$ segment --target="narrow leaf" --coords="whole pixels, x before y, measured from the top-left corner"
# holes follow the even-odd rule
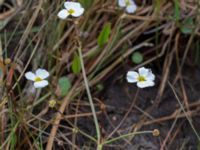
[[[179,22],[180,18],[180,4],[178,0],[174,0],[175,6],[175,16],[174,16],[177,23]]]
[[[86,9],[90,8],[92,5],[94,1],[95,0],[79,0],[79,4],[80,2],[82,6]]]
[[[81,66],[79,56],[76,54],[75,53],[72,63],[72,70],[74,74],[76,74],[80,73],[81,69]]]
[[[103,28],[98,37],[98,46],[101,47],[105,45],[108,41],[111,30],[111,23],[106,23],[103,27]]]

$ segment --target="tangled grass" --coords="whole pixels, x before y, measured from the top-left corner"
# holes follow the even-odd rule
[[[31,0],[27,1],[21,0],[8,1],[0,0],[0,66],[1,70],[0,87],[0,149],[60,149],[81,149],[82,146],[86,149],[95,149],[97,143],[100,148],[110,142],[104,140],[108,137],[109,133],[107,133],[103,136],[98,123],[96,127],[99,134],[87,133],[79,129],[77,121],[80,117],[87,117],[92,119],[92,116],[97,116],[102,113],[105,107],[99,100],[102,91],[100,86],[105,82],[124,66],[133,66],[125,68],[134,70],[140,67],[148,65],[157,69],[161,70],[160,76],[160,80],[155,99],[155,105],[151,109],[158,107],[161,101],[167,85],[172,66],[176,66],[174,78],[171,83],[173,89],[176,82],[180,82],[183,98],[179,111],[171,117],[175,119],[180,115],[182,108],[184,109],[183,118],[190,120],[192,116],[191,106],[199,106],[199,103],[190,104],[184,89],[182,74],[184,70],[184,64],[188,62],[192,65],[199,64],[199,34],[200,6],[199,1],[192,0],[184,1],[173,0],[171,1],[150,0],[136,1],[138,8],[134,14],[126,14],[123,9],[119,8],[116,1],[112,0],[90,0],[86,6],[84,15],[79,18],[69,18],[65,21],[58,19],[57,14],[62,6],[63,1],[54,1],[46,0],[42,1]],[[50,73],[49,86],[41,90],[35,89],[32,84],[26,81],[24,77],[24,73],[29,70],[35,70],[38,68],[46,68]],[[150,124],[160,122],[154,118],[150,121],[145,116],[138,122],[139,126],[135,127],[131,135],[138,133],[145,123]],[[59,86],[59,79],[66,76],[71,85],[69,91],[63,95]],[[105,26],[110,28],[109,37],[101,46],[98,41],[98,37]],[[139,51],[145,59],[139,64],[133,64],[131,61],[131,56],[135,51]],[[97,111],[83,113],[80,108],[86,106],[91,106],[87,99],[90,99]],[[85,137],[88,141],[82,145],[76,138],[80,134]],[[160,147],[164,149],[169,138],[163,138],[162,143]],[[55,107],[51,108],[48,103],[51,99],[56,101]],[[122,135],[121,140],[127,137]],[[152,133],[152,131],[148,131],[144,133]],[[198,135],[194,127],[194,132]],[[124,78],[120,75],[119,79]]]

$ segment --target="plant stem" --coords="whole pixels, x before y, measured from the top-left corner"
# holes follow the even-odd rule
[[[168,83],[170,87],[171,88],[173,93],[174,93],[175,97],[177,100],[179,104],[181,109],[183,112],[191,127],[198,139],[198,141],[200,141],[200,137],[192,122],[190,118],[186,112],[183,105],[180,100],[172,84],[168,81]]]
[[[78,48],[78,49],[80,61],[81,65],[82,71],[83,76],[86,89],[88,97],[92,112],[93,116],[96,129],[97,137],[97,149],[100,150],[101,150],[101,147],[103,147],[99,145],[101,145],[100,139],[101,140],[100,130],[97,118],[95,109],[91,94],[87,78],[85,69],[83,59],[82,50],[81,52],[81,47]]]
[[[119,140],[123,138],[127,138],[126,137],[140,134],[144,134],[153,133],[153,131],[137,131],[139,132],[135,132],[122,135],[115,138],[113,138],[104,142],[103,144],[108,144],[113,142],[117,140]]]

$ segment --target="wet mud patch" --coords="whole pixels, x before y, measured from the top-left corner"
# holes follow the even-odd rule
[[[109,85],[106,90],[104,103],[106,108],[103,116],[100,120],[101,123],[107,136],[115,130],[116,130],[112,135],[112,137],[116,137],[125,134],[136,131],[141,131],[157,129],[161,132],[159,137],[154,137],[153,135],[149,134],[138,135],[117,141],[109,145],[105,146],[105,149],[122,150],[139,150],[143,149],[144,150],[173,149],[179,149],[181,148],[189,150],[197,150],[198,141],[197,137],[194,132],[184,114],[170,86],[167,83],[163,95],[160,97],[158,105],[156,101],[157,96],[161,77],[157,73],[156,86],[149,88],[141,89],[137,89],[136,85],[127,83],[124,79],[122,80],[118,80],[110,81]],[[181,85],[179,79],[173,86],[173,87],[181,102],[185,106],[184,108],[188,116],[191,120],[193,125],[199,134],[200,130],[199,124],[200,120],[198,116],[199,108],[200,100],[199,102],[200,95],[199,90],[200,80],[199,76],[200,72],[198,68],[193,68],[186,66],[184,68],[184,72],[182,75],[182,80],[183,84]],[[169,79],[171,83],[175,77],[175,73],[171,72]],[[184,92],[181,87],[184,86]],[[186,107],[185,102],[188,102]]]

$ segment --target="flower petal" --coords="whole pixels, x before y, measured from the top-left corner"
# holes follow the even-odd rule
[[[42,88],[48,85],[48,81],[44,80],[36,82],[34,82],[34,87],[37,88]]]
[[[126,8],[126,12],[129,13],[134,13],[136,11],[137,7],[134,3],[132,5],[128,5]]]
[[[84,8],[80,7],[81,8],[76,9],[74,13],[70,15],[74,16],[72,17],[77,17],[81,16],[84,12]]]
[[[142,76],[146,77],[149,73],[149,71],[150,69],[143,67],[141,68],[139,68],[138,71],[140,76]]]
[[[154,81],[155,80],[155,76],[150,70],[148,74],[146,77],[147,80],[150,81]]]
[[[130,83],[134,83],[138,81],[137,79],[139,75],[137,72],[133,71],[128,71],[127,76],[127,81]]]
[[[153,81],[148,81],[149,87],[151,87],[155,85],[155,82]]]
[[[44,69],[37,69],[36,72],[36,76],[42,78],[40,79],[44,79],[48,77],[49,77],[49,72]]]
[[[151,87],[155,85],[156,84],[152,81],[143,81],[141,82],[137,82],[137,86],[140,88],[142,88]]]
[[[66,19],[69,15],[68,11],[65,9],[63,9],[60,11],[59,12],[57,15],[60,19]]]
[[[68,11],[70,9],[77,10],[77,8],[81,8],[82,7],[80,3],[76,2],[66,2],[65,1],[64,6]]]
[[[26,80],[27,79],[33,81],[35,81],[33,80],[37,77],[36,76],[33,72],[29,72],[25,73]]]
[[[121,7],[125,7],[126,5],[126,4],[125,0],[118,0],[118,5]]]

